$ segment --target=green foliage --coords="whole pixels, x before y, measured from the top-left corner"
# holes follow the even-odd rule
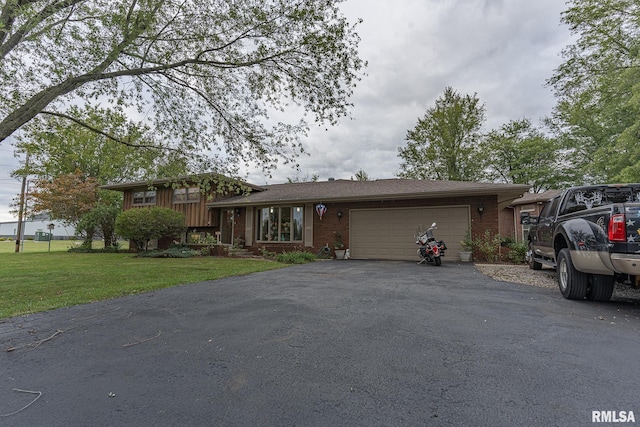
[[[105,248],[111,247],[116,243],[115,226],[117,216],[121,212],[121,208],[119,204],[112,205],[100,203],[89,212],[83,216],[77,225],[77,231],[85,236],[85,242],[89,242],[89,248],[96,234],[103,239]]]
[[[164,237],[179,237],[181,233],[186,232],[186,219],[183,214],[170,209],[155,206],[150,208],[144,208],[130,209],[119,214],[116,220],[115,228],[118,235],[135,243],[137,249],[143,251],[147,250],[149,241],[153,239],[160,239]]]
[[[187,243],[197,245],[207,245],[212,246],[218,244],[218,242],[216,238],[213,234],[209,233],[204,233],[204,237],[194,229],[189,236],[189,239]]]
[[[370,179],[369,175],[362,169],[360,169],[357,173],[356,171],[355,178],[351,176],[351,180],[360,181],[369,181]]]
[[[435,106],[428,109],[424,117],[418,120],[416,127],[408,132],[406,137],[407,145],[399,148],[399,156],[402,160],[400,176],[406,178],[467,181],[481,180],[484,167],[483,155],[478,145],[481,135],[480,131],[485,119],[485,107],[475,95],[461,95],[448,86],[442,97],[438,98]]]
[[[501,236],[498,234],[492,234],[490,230],[486,230],[483,234],[475,236],[473,239],[473,245],[480,262],[488,262],[490,263],[500,261],[500,248],[502,240]]]
[[[525,243],[517,243],[512,237],[503,237],[498,234],[492,234],[490,230],[485,230],[484,233],[476,236],[472,239],[469,234],[466,236],[463,246],[471,247],[476,253],[478,261],[492,263],[502,261],[500,247],[510,248],[506,256],[507,261],[518,264],[525,262],[525,256],[529,246]]]
[[[139,257],[152,258],[188,258],[195,257],[203,255],[202,251],[193,250],[186,246],[178,245],[173,245],[167,249],[163,250],[157,250],[142,252],[138,254]]]
[[[81,244],[72,246],[68,248],[68,252],[83,253],[117,253],[122,250],[122,246],[120,242],[116,242],[109,246],[104,246],[101,248],[93,248],[93,242],[84,240]]]
[[[517,264],[521,264],[526,263],[526,254],[528,250],[528,243],[516,243],[514,242],[509,245],[510,250],[507,255],[507,259],[511,262]]]
[[[575,42],[563,50],[565,62],[557,68],[548,83],[555,88],[558,99],[552,122],[561,140],[570,154],[574,173],[572,177],[576,183],[609,182],[625,181],[635,182],[640,180],[640,147],[638,136],[640,132],[640,53],[640,9],[636,0],[570,0],[568,10],[562,14],[562,20],[576,37]]]
[[[562,148],[557,141],[544,135],[542,131],[532,125],[529,119],[513,120],[504,125],[500,129],[491,131],[483,140],[482,146],[488,160],[488,176],[492,177],[494,181],[499,179],[505,183],[516,184],[528,184],[532,186],[534,192],[539,192],[552,188],[557,188],[565,183],[567,168]]]
[[[85,240],[80,244],[69,247],[68,252],[83,253],[93,253],[91,252],[97,251],[96,250],[92,248],[92,241],[90,240]]]
[[[515,239],[512,237],[507,236],[505,237],[501,237],[500,247],[510,247],[516,243]]]
[[[301,264],[313,262],[318,258],[315,255],[309,252],[296,250],[297,251],[284,252],[277,255],[276,260],[281,263],[292,264]]]
[[[262,257],[266,258],[275,259],[277,256],[276,252],[270,251],[266,249],[266,247],[262,246],[264,247],[259,248],[260,254],[261,252]]]
[[[83,108],[70,106],[69,115],[81,120],[83,125],[61,117],[47,115],[32,124],[27,131],[18,137],[17,150],[29,154],[29,164],[13,172],[13,176],[21,176],[26,173],[44,178],[55,177],[80,170],[84,175],[93,177],[102,185],[112,183],[141,180],[163,176],[176,176],[187,173],[186,162],[153,148],[154,142],[149,140],[151,132],[149,127],[129,120],[124,112],[88,106]],[[167,170],[170,163],[175,170]],[[128,142],[127,145],[111,138]]]
[[[467,227],[467,230],[465,234],[465,238],[460,242],[462,250],[468,252],[472,251],[474,247],[474,243],[471,234],[471,229]]]
[[[20,2],[4,2],[0,43],[0,142],[18,130],[33,126],[44,116],[52,117],[90,129],[122,145],[155,147],[188,163],[188,167],[234,175],[239,165],[253,162],[264,169],[274,168],[278,160],[290,161],[302,150],[300,142],[310,123],[334,124],[349,113],[351,95],[365,65],[358,55],[359,37],[340,9],[341,0],[309,0],[302,2],[271,0],[198,1],[194,0],[141,1],[135,0],[58,1],[50,0]],[[87,112],[74,109],[73,105],[99,105],[117,115],[127,111],[139,112],[140,121],[113,128],[94,122]],[[300,106],[300,116],[291,118],[282,115],[269,120],[293,104]]]

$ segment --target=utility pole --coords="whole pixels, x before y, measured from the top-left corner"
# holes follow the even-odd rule
[[[20,244],[22,236],[23,222],[25,199],[25,195],[27,184],[27,175],[29,164],[29,155],[28,151],[26,155],[25,166],[25,174],[23,175],[21,189],[19,205],[18,223],[15,248],[16,253],[20,252]]]

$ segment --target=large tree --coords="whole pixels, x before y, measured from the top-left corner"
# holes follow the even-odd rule
[[[338,8],[339,0],[6,0],[0,3],[0,142],[43,116],[55,116],[90,128],[84,117],[76,115],[71,105],[97,105],[120,109],[154,131],[153,145],[196,157],[205,152],[211,163],[199,162],[208,167],[224,171],[224,166],[251,162],[270,169],[281,158],[290,159],[300,150],[299,137],[308,128],[305,120],[333,123],[348,113],[350,95],[364,65],[357,52],[359,40],[354,26],[345,19]],[[280,120],[292,107],[305,115],[293,120]],[[129,141],[113,134],[113,139],[126,145]]]
[[[583,181],[640,181],[640,4],[635,0],[570,0],[568,9],[562,14],[562,19],[576,37],[576,41],[563,51],[564,61],[548,82],[556,89],[558,102],[552,119],[562,139],[573,153],[573,162]]]
[[[406,138],[407,146],[399,148],[399,155],[403,160],[399,176],[408,178],[471,181],[482,179],[483,166],[482,157],[478,144],[481,137],[480,131],[485,119],[485,105],[481,104],[477,95],[461,95],[448,86],[443,95],[436,100],[435,106],[428,109],[424,117],[419,119],[414,129],[408,131]]]
[[[513,184],[530,184],[534,192],[540,192],[552,188],[560,187],[567,184],[567,168],[563,151],[555,139],[548,136],[540,129],[534,126],[528,118],[509,121],[497,130],[493,130],[484,137],[482,145],[488,160],[487,167],[488,179]]]
[[[89,107],[83,110],[73,105],[69,110],[74,117],[82,117],[85,126],[69,122],[64,118],[49,116],[22,134],[16,143],[17,151],[28,154],[29,161],[13,172],[14,177],[28,175],[47,180],[79,170],[85,175],[96,179],[99,184],[114,183],[183,175],[190,171],[189,159],[175,152],[167,154],[158,149],[146,147],[150,129],[138,126],[127,119],[122,112]],[[128,141],[128,144],[121,144],[113,141],[109,135],[117,135],[120,139]]]

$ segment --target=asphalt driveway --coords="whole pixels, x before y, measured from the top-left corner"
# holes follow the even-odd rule
[[[471,264],[444,263],[442,267],[405,262],[346,261],[320,262],[245,276],[181,286],[150,293],[0,321],[0,426],[123,426],[194,425],[219,426],[440,425],[444,426],[591,425],[593,411],[632,411],[640,423],[640,339],[640,306],[625,301],[600,304],[564,300],[555,290],[498,282],[478,273]]]

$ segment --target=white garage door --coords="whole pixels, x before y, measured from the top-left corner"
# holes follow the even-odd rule
[[[416,253],[415,235],[417,227],[422,224],[426,230],[434,221],[438,224],[434,234],[438,240],[444,240],[448,248],[444,260],[457,260],[460,248],[460,241],[464,239],[468,227],[470,223],[468,207],[449,207],[415,208],[350,210],[350,239],[349,246],[352,259],[361,259],[418,260]]]

